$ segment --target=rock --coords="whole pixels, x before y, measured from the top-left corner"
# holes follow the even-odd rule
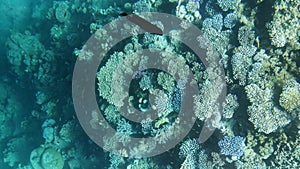
[[[61,154],[56,149],[56,148],[50,146],[48,147],[40,147],[35,149],[31,152],[30,159],[31,164],[34,169],[63,169],[64,165],[64,161]]]

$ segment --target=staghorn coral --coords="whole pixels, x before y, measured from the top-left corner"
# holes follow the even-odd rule
[[[271,165],[272,167],[279,166],[282,168],[287,169],[292,167],[293,168],[298,168],[300,165],[300,146],[299,133],[294,140],[294,137],[293,139],[288,136],[284,134],[283,134],[273,140],[277,143],[277,146],[274,148],[276,153],[275,160],[273,160],[271,161]]]
[[[132,127],[132,125],[124,119],[122,119],[118,121],[117,124],[117,132],[123,135],[128,136],[132,134],[133,134]]]
[[[204,150],[199,144],[196,139],[188,139],[184,141],[180,147],[179,156],[179,157],[184,158],[185,158],[184,162],[181,164],[181,168],[179,169],[194,169],[198,168],[205,169],[212,169],[213,167],[211,162],[209,160],[208,162],[208,157]]]
[[[180,147],[179,156],[183,157],[187,157],[189,155],[195,155],[195,153],[199,150],[200,146],[196,139],[189,139],[185,141],[184,141]]]
[[[117,155],[113,154],[109,154],[109,158],[110,164],[109,169],[121,168],[119,167],[125,164],[125,160],[124,157]]]

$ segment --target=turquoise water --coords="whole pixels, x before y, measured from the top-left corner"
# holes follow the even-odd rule
[[[247,169],[259,169],[270,168],[295,169],[300,168],[300,75],[300,1],[260,0],[141,0],[137,1],[127,0],[112,1],[102,0],[35,1],[25,0],[1,0],[0,29],[0,169],[180,169],[232,168]]]

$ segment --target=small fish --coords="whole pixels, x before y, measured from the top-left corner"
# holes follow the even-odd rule
[[[257,47],[260,48],[260,43],[259,36],[257,36],[255,40],[257,44]]]

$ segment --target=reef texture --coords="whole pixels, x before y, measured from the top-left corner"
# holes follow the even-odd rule
[[[41,0],[30,3],[31,14],[26,14],[30,22],[11,30],[5,42],[5,54],[1,60],[6,66],[1,65],[0,84],[0,138],[1,156],[0,168],[35,169],[62,169],[105,168],[114,169],[118,168],[137,169],[179,168],[184,169],[235,168],[246,169],[261,168],[300,168],[300,6],[300,0],[254,0],[250,1],[232,0],[138,0],[134,1],[82,0],[54,1]],[[103,138],[105,149],[117,148],[120,139],[125,146],[131,141],[129,136],[152,137],[156,140],[149,145],[143,145],[130,151],[120,150],[127,158],[104,151],[90,140],[81,128],[73,107],[71,90],[72,74],[76,59],[87,61],[96,56],[83,45],[91,35],[106,40],[98,49],[106,49],[113,40],[109,32],[102,27],[125,14],[138,14],[142,12],[162,12],[171,14],[181,19],[180,30],[174,29],[167,33],[171,36],[147,33],[138,34],[139,26],[134,27],[124,24],[118,31],[131,37],[122,41],[114,48],[107,53],[97,71],[95,88],[100,110],[105,118],[116,130],[118,137]],[[143,153],[152,151],[156,145],[166,144],[183,129],[175,125],[179,122],[176,118],[182,107],[184,91],[188,85],[196,85],[200,91],[189,101],[194,104],[188,109],[194,113],[196,122],[192,129],[178,145],[161,155],[147,158],[132,158],[143,157]],[[197,47],[206,48],[207,62],[214,63],[214,68],[208,69],[197,57],[193,51],[180,41],[183,32],[189,29],[192,23],[204,33],[197,37]],[[128,104],[133,107],[127,109],[129,116],[136,108],[145,115],[151,109],[157,112],[158,119],[145,118],[138,124],[123,117],[120,112],[124,106]],[[161,64],[165,66],[165,71],[154,69],[144,69],[152,62],[149,56],[139,57],[143,49],[159,52],[162,56]],[[216,129],[210,140],[202,144],[197,140],[203,124]],[[92,119],[89,124],[95,129],[106,127],[95,112],[86,112]],[[208,75],[212,75],[216,82],[225,81],[227,91],[224,95],[224,102],[217,103],[222,85],[215,85]],[[158,20],[152,20],[150,13],[146,19],[162,30],[169,27]],[[8,25],[19,21],[14,17],[16,9],[6,13],[10,17]],[[220,71],[213,69],[221,65],[224,70],[224,79],[218,79]],[[206,119],[211,118],[217,113],[216,121],[209,124],[205,123]],[[125,81],[128,76],[133,77],[131,82]],[[220,59],[216,64],[214,57]],[[118,26],[111,24],[112,29]]]

